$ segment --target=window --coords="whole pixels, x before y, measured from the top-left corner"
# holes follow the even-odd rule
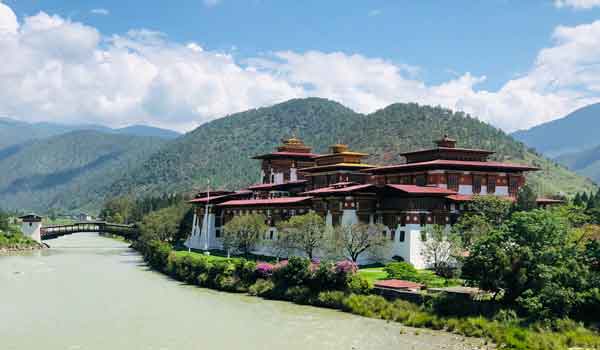
[[[400,225],[402,226],[406,226],[407,218],[405,215],[401,215],[400,220]]]
[[[496,177],[494,176],[490,176],[488,177],[487,186],[487,193],[492,194],[496,192]]]
[[[400,231],[399,240],[400,242],[404,242],[405,240],[405,231]]]
[[[274,239],[274,232],[271,230],[269,233],[269,239],[272,240]]]
[[[447,177],[447,185],[448,189],[458,192],[459,190],[459,178],[458,174],[448,174]]]
[[[395,230],[392,230],[390,235],[390,239],[391,241],[395,241],[395,238],[396,234]]]
[[[419,186],[426,186],[427,184],[427,176],[423,174],[416,176],[416,185]]]
[[[473,193],[477,194],[481,193],[482,179],[482,177],[478,175],[474,175],[473,178]]]
[[[216,238],[220,238],[221,236],[221,230],[219,229],[218,228],[215,232],[215,236]]]

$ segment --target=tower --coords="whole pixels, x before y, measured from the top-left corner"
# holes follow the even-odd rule
[[[42,217],[32,213],[18,218],[22,220],[21,226],[21,230],[24,235],[34,240],[39,243],[41,243],[41,237]]]

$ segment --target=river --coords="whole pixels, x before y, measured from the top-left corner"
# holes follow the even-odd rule
[[[50,241],[51,249],[0,257],[0,350],[27,350],[31,349],[58,350],[135,350],[234,349],[284,349],[288,350],[327,349],[462,349],[470,346],[470,342],[456,336],[444,333],[406,328],[398,324],[360,317],[331,310],[296,305],[285,302],[269,301],[243,295],[218,292],[183,284],[148,269],[139,255],[124,243],[90,234],[78,234]]]

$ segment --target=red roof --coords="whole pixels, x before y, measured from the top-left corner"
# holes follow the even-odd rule
[[[277,184],[271,183],[260,184],[254,185],[248,187],[249,190],[265,190],[277,188],[281,187],[285,187],[289,185],[293,185],[302,184],[307,182],[307,180],[299,180],[297,181],[291,181]]]
[[[453,195],[457,192],[447,189],[438,187],[427,186],[407,185],[388,184],[385,186],[411,194],[416,194],[439,195]]]
[[[338,187],[334,186],[322,188],[310,191],[304,192],[303,194],[313,195],[318,194],[346,193],[370,188],[375,186],[372,184],[362,184],[360,185],[349,186],[343,187]]]
[[[287,152],[283,151],[285,152],[274,152],[266,154],[256,156],[252,157],[255,159],[282,158],[315,158],[321,156],[320,154],[311,153],[295,152]]]
[[[395,279],[392,279],[388,280],[384,280],[376,281],[374,284],[375,287],[389,288],[394,289],[400,289],[404,290],[409,289],[420,289],[424,286],[423,285],[415,282]]]
[[[308,196],[302,197],[286,197],[267,199],[255,199],[235,200],[231,200],[217,205],[219,206],[260,206],[277,205],[292,204],[296,204],[312,199],[312,197]]]
[[[528,171],[539,170],[539,168],[527,165],[515,164],[511,163],[493,162],[467,161],[448,160],[442,159],[439,159],[430,161],[410,163],[386,166],[369,169],[364,171],[375,173],[396,170],[406,170],[418,168],[441,168],[445,167],[452,168],[480,168],[519,171]]]

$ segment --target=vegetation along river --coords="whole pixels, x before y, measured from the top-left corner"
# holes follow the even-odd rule
[[[221,349],[396,349],[461,349],[470,347],[475,344],[452,334],[406,328],[398,324],[351,315],[331,310],[296,305],[285,302],[268,301],[243,295],[218,292],[182,284],[148,269],[139,255],[124,243],[90,234],[78,234],[50,241],[51,249],[0,257],[0,349],[5,350],[53,349],[70,350],[100,349],[123,350],[142,349],[146,350]]]

